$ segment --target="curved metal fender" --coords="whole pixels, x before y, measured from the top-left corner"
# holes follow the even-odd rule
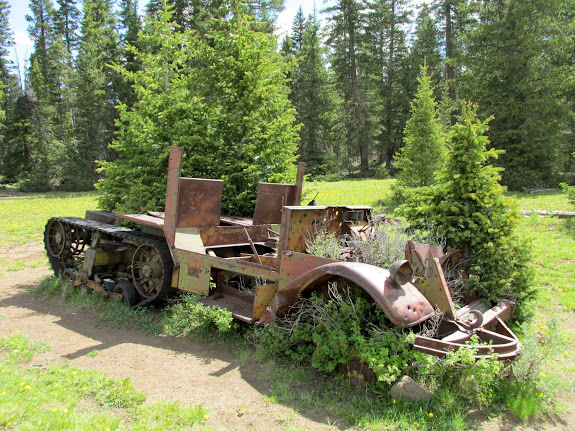
[[[266,310],[258,321],[262,323],[273,323],[277,317],[285,314],[291,305],[297,302],[302,292],[315,287],[318,283],[327,281],[336,277],[342,277],[358,285],[370,295],[381,308],[392,322],[403,327],[411,327],[425,320],[434,315],[434,308],[418,289],[410,283],[400,285],[391,280],[390,271],[371,265],[354,262],[337,262],[323,265],[311,270],[279,289]]]

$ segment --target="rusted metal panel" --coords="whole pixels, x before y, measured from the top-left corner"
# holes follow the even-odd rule
[[[146,214],[122,214],[114,213],[115,217],[134,222],[139,224],[144,225],[150,226],[156,228],[163,229],[164,225],[164,220],[160,218],[151,216]]]
[[[210,286],[210,277],[211,269],[210,265],[206,263],[202,256],[197,254],[175,249],[174,252],[174,256],[180,265],[178,281],[178,288],[185,291],[203,295],[208,295]]]
[[[175,238],[175,242],[174,247],[181,250],[190,251],[203,254],[205,252],[205,248],[199,232],[198,228],[178,228],[176,232]]]
[[[253,311],[253,319],[258,320],[265,311],[267,306],[275,295],[278,288],[278,283],[271,283],[273,284],[268,284],[256,286],[254,298]]]
[[[257,243],[265,242],[268,237],[268,231],[269,225],[255,225],[253,226],[225,226],[203,227],[198,228],[201,237],[205,247],[231,246],[240,244],[245,245],[249,245],[248,237],[246,235],[246,230],[254,242]]]
[[[193,263],[197,268],[202,267],[206,267],[218,269],[247,276],[264,278],[270,282],[278,282],[278,273],[275,268],[265,266],[249,262],[241,262],[228,260],[217,257],[181,250],[175,250],[176,260],[181,264],[188,262]],[[185,277],[184,270],[180,269],[180,278]]]
[[[362,206],[289,206],[284,208],[282,219],[282,223],[279,247],[280,251],[287,250],[291,250],[295,252],[304,252],[306,249],[306,240],[311,241],[317,234],[325,231],[339,235],[348,234],[351,226],[355,224],[359,225],[363,225],[367,224],[367,219],[370,213],[370,207]]]
[[[116,218],[111,211],[100,211],[88,210],[85,214],[86,219],[114,225]]]
[[[216,180],[193,178],[180,178],[178,198],[177,228],[204,226],[217,226],[220,220],[223,186],[223,180]]]
[[[169,160],[166,191],[165,208],[165,218],[164,227],[163,227],[167,242],[171,250],[172,250],[174,243],[177,224],[178,206],[178,197],[179,183],[181,174],[181,170],[183,151],[183,147],[171,147]]]
[[[413,282],[415,285],[430,302],[435,307],[447,316],[452,318],[456,316],[456,310],[442,270],[440,262],[438,258],[428,258],[425,265],[427,268],[427,274],[425,278],[420,278]]]
[[[297,186],[291,184],[277,183],[267,183],[263,182],[259,184],[253,220],[253,225],[262,224],[272,224],[281,222],[282,210],[282,206],[294,205],[296,201]],[[300,199],[301,202],[301,194]]]
[[[292,252],[291,250],[282,252],[280,259],[281,263],[280,264],[281,270],[279,284],[280,288],[291,282],[291,281],[316,268],[329,263],[333,263],[337,261],[303,253]]]
[[[278,290],[269,308],[260,318],[261,322],[273,322],[276,316],[286,312],[290,306],[297,302],[302,292],[308,289],[312,289],[320,283],[324,283],[333,278],[342,278],[359,286],[378,304],[393,323],[403,327],[411,327],[426,320],[435,314],[433,308],[429,302],[412,284],[408,283],[401,286],[391,280],[389,271],[375,266],[354,262],[338,262],[324,265],[310,271],[297,278]]]

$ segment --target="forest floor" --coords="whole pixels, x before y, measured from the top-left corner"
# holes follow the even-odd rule
[[[147,335],[140,331],[114,328],[96,325],[97,317],[80,313],[58,297],[48,298],[34,294],[35,286],[44,278],[52,273],[46,264],[38,267],[7,272],[0,276],[0,334],[19,333],[28,338],[49,343],[49,351],[35,355],[33,362],[35,366],[62,364],[104,371],[111,377],[130,378],[136,389],[145,393],[149,402],[164,400],[182,402],[195,405],[201,404],[210,410],[209,425],[219,429],[258,430],[312,429],[316,430],[349,429],[338,417],[327,418],[321,411],[307,411],[304,416],[294,409],[269,399],[269,384],[260,377],[266,373],[265,366],[254,360],[241,360],[225,346],[191,341],[185,338]],[[561,395],[562,404],[567,407],[564,415],[553,422],[532,421],[520,422],[503,418],[490,419],[481,417],[475,424],[475,429],[490,430],[575,430],[574,393],[568,392]],[[37,261],[43,257],[44,251],[40,243],[0,247],[0,255],[22,260]],[[562,328],[575,335],[575,314],[561,312]],[[98,350],[98,355],[87,355]]]

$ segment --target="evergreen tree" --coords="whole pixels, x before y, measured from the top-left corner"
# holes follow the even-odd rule
[[[55,11],[51,0],[30,0],[30,9],[33,15],[25,16],[29,23],[28,31],[34,42],[34,49],[30,57],[30,66],[27,77],[29,84],[25,97],[21,104],[25,108],[24,112],[26,120],[17,123],[31,132],[25,136],[25,142],[27,159],[24,171],[19,177],[20,189],[34,191],[43,191],[59,185],[62,175],[66,146],[65,138],[68,127],[63,126],[67,114],[66,103],[62,93],[62,83],[63,67],[67,62],[64,41],[56,32],[54,25]],[[23,137],[22,132],[12,131],[11,135]]]
[[[428,74],[426,65],[421,65],[421,74],[418,79],[419,85],[418,90],[412,105],[411,118],[407,121],[404,133],[404,141],[405,145],[396,156],[395,164],[399,171],[397,176],[400,186],[414,187],[429,186],[434,182],[434,174],[442,167],[445,157],[445,146],[440,124],[437,117],[437,107],[433,94],[433,88],[431,84],[431,78]]]
[[[443,65],[440,51],[439,38],[439,32],[428,7],[424,5],[418,14],[414,36],[410,53],[409,67],[413,72],[414,77],[419,75],[420,71],[420,66],[425,63],[427,65],[431,80],[432,85],[436,88],[440,85]],[[436,97],[440,95],[435,93]],[[412,81],[416,82],[416,78]]]
[[[408,57],[405,29],[410,22],[409,16],[410,12],[407,8],[407,0],[375,0],[366,2],[369,8],[367,15],[367,35],[366,51],[364,58],[365,67],[369,68],[374,91],[379,96],[370,109],[375,114],[379,109],[381,132],[378,137],[379,164],[385,163],[387,168],[391,167],[392,158],[401,145],[403,129],[408,116],[410,99],[408,94],[409,84],[408,79],[409,75],[405,73]]]
[[[482,113],[493,113],[495,118],[491,124],[491,136],[498,147],[507,151],[500,159],[500,165],[506,168],[502,176],[504,184],[513,189],[543,185],[556,185],[562,164],[561,153],[563,138],[571,114],[566,97],[573,87],[573,54],[575,50],[572,21],[575,4],[567,0],[531,1],[506,0],[501,2],[476,3],[477,22],[466,37],[465,73],[461,80],[462,95],[478,103]]]
[[[315,175],[324,175],[333,171],[337,165],[335,157],[341,153],[341,148],[337,145],[341,140],[341,129],[338,116],[340,101],[334,85],[333,79],[326,67],[325,54],[325,48],[321,46],[320,25],[315,15],[311,15],[303,25],[300,47],[297,51],[298,65],[292,74],[292,82],[293,88],[290,97],[297,112],[297,119],[302,125],[299,133],[300,139],[299,152],[301,160],[307,162],[306,172]],[[301,24],[296,16],[291,40]]]
[[[370,82],[367,68],[362,67],[361,61],[365,46],[365,5],[358,0],[338,0],[335,4],[325,10],[329,14],[328,35],[328,43],[332,50],[331,63],[335,74],[339,89],[343,95],[345,116],[343,118],[345,125],[345,133],[349,155],[353,158],[359,156],[360,164],[360,170],[364,172],[368,170],[371,152],[375,139],[375,135],[379,132],[378,118],[373,114],[374,93],[370,87]]]
[[[164,202],[169,147],[174,144],[185,148],[183,174],[189,176],[225,179],[223,210],[235,214],[252,213],[258,181],[284,181],[296,172],[293,162],[298,129],[294,125],[294,111],[289,102],[285,75],[288,67],[276,50],[276,41],[267,34],[252,30],[253,20],[235,10],[232,30],[211,30],[204,38],[189,30],[176,32],[170,13],[163,12],[160,17],[149,22],[140,42],[151,49],[135,51],[136,57],[142,64],[142,69],[134,72],[118,66],[117,71],[134,82],[138,101],[131,110],[120,102],[119,132],[112,146],[119,154],[118,160],[103,163],[104,178],[97,185],[103,193],[101,203],[104,208],[127,212],[162,209]]]
[[[117,37],[115,30],[115,19],[112,12],[110,0],[84,0],[79,53],[77,59],[77,104],[76,113],[77,144],[70,151],[69,179],[75,189],[91,189],[96,180],[96,160],[108,160],[111,156],[107,146],[113,139],[115,121],[117,114],[115,106],[118,102],[117,90],[114,86],[116,72],[108,66],[118,60]]]
[[[469,290],[494,301],[504,298],[516,298],[520,303],[520,309],[514,318],[522,320],[525,301],[533,297],[534,291],[531,281],[528,246],[521,242],[515,231],[518,221],[517,208],[503,193],[506,189],[498,184],[500,170],[488,164],[489,160],[501,154],[501,150],[487,149],[489,142],[484,134],[488,128],[487,124],[489,120],[479,121],[476,116],[477,107],[464,102],[462,123],[453,126],[448,138],[448,158],[435,186],[421,188],[411,196],[411,200],[400,208],[400,212],[405,216],[413,227],[428,228],[430,223],[447,242],[447,246],[457,248],[463,252],[463,263],[469,275],[469,282],[464,286]]]
[[[3,177],[6,175],[6,158],[11,151],[8,147],[8,143],[5,138],[6,117],[6,113],[10,97],[10,91],[11,72],[10,74],[11,64],[7,57],[8,53],[8,48],[13,45],[12,33],[10,29],[8,20],[10,11],[10,6],[6,0],[0,0],[0,176]]]
[[[57,11],[55,12],[54,23],[55,32],[63,38],[68,56],[69,65],[72,66],[72,61],[78,40],[77,31],[79,27],[79,22],[80,12],[76,5],[78,0],[57,0],[59,7]]]
[[[119,64],[131,72],[135,72],[141,68],[141,64],[135,59],[135,55],[130,47],[134,48],[138,48],[138,34],[141,29],[142,25],[138,12],[138,0],[121,0],[119,6],[120,6],[119,17],[119,26],[121,50]],[[119,99],[130,107],[136,102],[136,96],[133,87],[133,82],[124,80],[117,83]]]

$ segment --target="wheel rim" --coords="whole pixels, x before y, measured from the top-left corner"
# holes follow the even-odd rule
[[[70,249],[70,230],[65,227],[59,220],[52,220],[50,224],[47,229],[47,234],[46,241],[47,249],[50,255],[54,257],[58,257],[62,256],[65,251]]]
[[[145,298],[150,298],[156,295],[161,290],[164,276],[164,270],[161,257],[157,250],[153,247],[144,243],[138,247],[134,254],[132,262],[132,274],[134,286],[140,295]]]

